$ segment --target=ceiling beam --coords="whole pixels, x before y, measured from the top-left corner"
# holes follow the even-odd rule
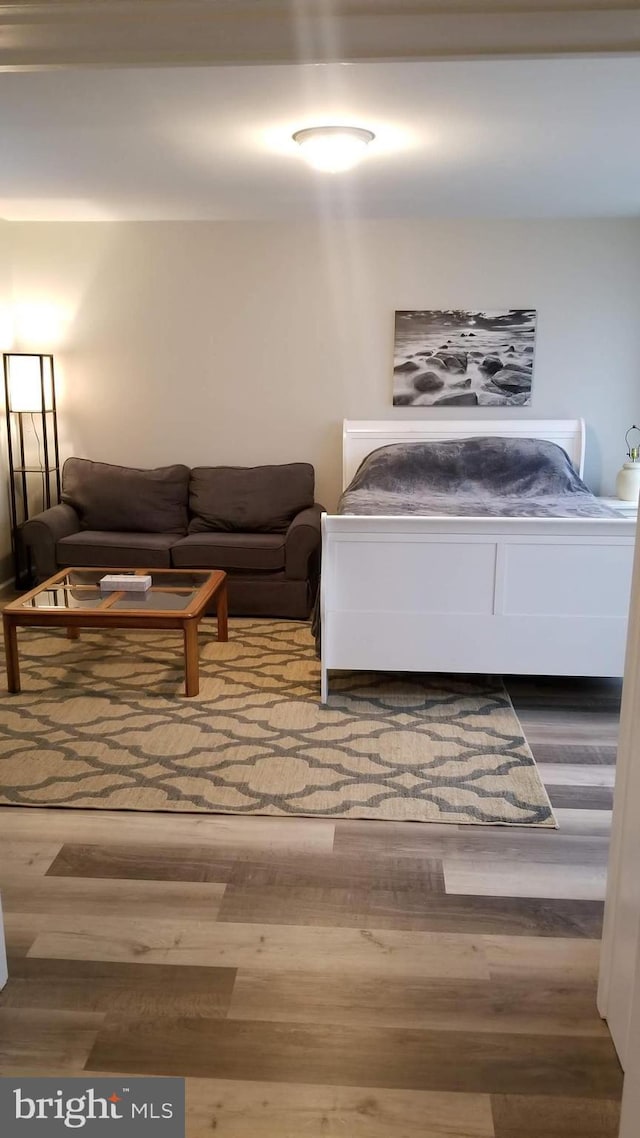
[[[53,3],[20,0],[0,6],[0,71],[85,66],[131,66],[263,63],[511,57],[640,52],[640,0],[468,0],[267,0],[57,0]]]

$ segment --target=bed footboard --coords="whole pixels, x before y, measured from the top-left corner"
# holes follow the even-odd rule
[[[620,676],[623,672],[635,529],[630,519],[369,517],[324,515],[320,604],[321,620],[322,703],[327,701],[330,669],[598,676]]]

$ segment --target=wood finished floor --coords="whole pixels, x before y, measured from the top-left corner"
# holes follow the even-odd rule
[[[560,825],[559,831],[358,821],[193,816],[4,808],[0,809],[0,871],[11,978],[0,998],[0,1071],[5,1074],[173,1074],[187,1077],[188,1138],[352,1138],[615,1138],[622,1078],[613,1045],[594,1008],[619,705],[616,681],[513,680],[507,685],[543,775]]]

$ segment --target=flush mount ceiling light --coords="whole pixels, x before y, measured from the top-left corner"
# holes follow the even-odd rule
[[[374,133],[368,129],[346,126],[320,126],[307,128],[295,132],[292,137],[301,148],[304,157],[314,169],[330,172],[338,172],[350,169],[363,157],[367,146],[375,137]]]

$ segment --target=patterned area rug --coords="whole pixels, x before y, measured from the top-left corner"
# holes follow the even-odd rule
[[[329,706],[319,705],[319,669],[308,624],[233,619],[228,644],[215,640],[215,621],[200,628],[201,690],[198,698],[184,699],[180,633],[157,632],[83,632],[80,640],[70,641],[59,631],[28,629],[19,633],[23,691],[18,695],[2,695],[0,715],[0,801],[4,804],[138,810],[317,816],[492,824],[555,825],[549,801],[506,691],[495,678],[344,673],[332,677]]]

